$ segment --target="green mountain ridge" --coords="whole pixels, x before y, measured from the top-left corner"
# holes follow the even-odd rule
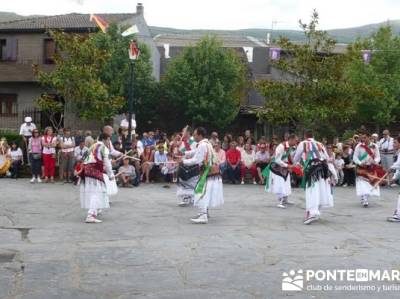
[[[188,34],[195,35],[214,34],[212,35],[245,36],[252,36],[259,39],[264,40],[267,38],[267,32],[271,33],[270,29],[251,28],[236,30],[212,30],[196,29],[192,30],[186,29],[181,29],[165,27],[149,26],[153,36],[160,34],[180,34],[184,35]],[[350,28],[326,30],[328,33],[340,43],[350,43],[360,37],[364,38],[369,36],[373,33],[377,31],[379,27],[389,24],[391,25],[395,34],[400,34],[400,20],[393,20],[385,22]],[[280,36],[284,36],[294,41],[304,41],[305,37],[301,30],[281,30],[277,29],[272,31],[271,38],[275,39]],[[28,18],[38,17],[34,15],[28,16],[23,16],[10,12],[0,12],[0,22],[4,22]]]

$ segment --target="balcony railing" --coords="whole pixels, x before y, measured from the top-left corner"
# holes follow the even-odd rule
[[[13,62],[0,62],[0,82],[37,82],[37,79],[33,71],[33,63],[22,63],[24,64]],[[47,71],[51,71],[54,67],[54,65],[42,64],[38,66],[40,70]]]

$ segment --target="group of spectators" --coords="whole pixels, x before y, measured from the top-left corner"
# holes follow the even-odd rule
[[[337,185],[345,187],[355,185],[356,173],[356,166],[353,160],[353,155],[355,147],[360,141],[357,134],[342,143],[336,138],[332,144],[326,146],[330,158],[328,162],[333,164],[336,170],[338,177]],[[381,167],[387,172],[393,164],[398,159],[400,152],[400,136],[395,137],[391,137],[389,130],[384,130],[380,138],[377,133],[371,134],[371,142],[375,144],[379,149],[381,160]]]
[[[82,163],[90,147],[94,143],[96,138],[91,131],[83,132],[79,130],[72,132],[68,128],[60,129],[55,133],[51,127],[46,128],[42,135],[28,116],[21,128],[21,134],[24,140],[20,147],[15,141],[9,145],[3,140],[0,150],[11,162],[9,176],[18,177],[21,166],[25,163],[29,164],[32,174],[31,182],[54,182],[56,177],[56,165],[59,166],[58,179],[67,183],[74,182],[79,184],[79,175],[82,169]],[[129,144],[127,136],[127,125],[115,131],[111,138],[109,146],[115,152],[119,153],[112,158],[112,163],[119,185],[125,187],[137,186],[141,183],[148,183],[160,180],[174,184],[177,180],[178,163],[176,162],[184,153],[184,140],[188,141],[191,137],[191,130],[184,130],[176,133],[169,137],[159,130],[145,132],[140,136],[134,133]],[[263,170],[269,165],[279,142],[287,140],[290,134],[285,134],[280,141],[274,135],[269,142],[264,135],[256,141],[250,130],[246,130],[244,134],[234,138],[232,134],[225,134],[221,139],[217,132],[212,132],[209,139],[217,154],[221,173],[225,181],[234,184],[244,184],[248,182],[254,184],[264,184]],[[359,140],[359,136],[355,135],[344,142],[340,142],[337,138],[330,145],[325,138],[321,140],[326,146],[329,157],[328,163],[332,163],[337,173],[337,186],[355,186],[355,165],[353,161],[353,151]],[[373,142],[379,146],[381,152],[383,168],[387,170],[392,165],[400,151],[400,140],[390,137],[389,131],[385,130],[381,138],[376,134],[372,135]],[[299,185],[299,178],[293,176],[292,181],[293,185]]]

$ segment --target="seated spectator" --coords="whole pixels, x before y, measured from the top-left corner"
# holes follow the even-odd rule
[[[255,153],[252,148],[250,143],[246,143],[243,152],[241,152],[241,184],[244,184],[245,174],[246,176],[246,170],[250,170],[252,176],[253,182],[253,184],[257,184],[256,180],[257,174],[257,170],[255,162]]]
[[[154,164],[153,171],[157,173],[160,173],[166,182],[169,182],[170,176],[168,176],[168,172],[167,170],[161,171],[168,161],[168,157],[166,153],[165,154],[165,149],[163,144],[159,144],[157,148],[158,150],[155,152],[154,157]]]
[[[170,153],[168,153],[167,158],[168,156],[168,160],[161,170],[161,171],[166,177],[165,181],[166,180],[168,182],[177,182],[177,172],[178,164],[179,163],[175,162],[173,155]]]
[[[267,150],[267,145],[264,143],[263,143],[259,145],[259,151],[257,151],[255,159],[256,166],[259,179],[260,183],[263,184],[265,183],[264,178],[262,174],[263,170],[267,167],[270,161],[270,154]]]
[[[243,136],[239,136],[237,139],[237,145],[236,145],[238,150],[242,153],[244,151],[244,147],[245,141],[244,143],[244,138]]]
[[[115,150],[121,153],[124,153],[124,150],[122,145],[121,142],[117,141],[113,143],[113,146]]]
[[[154,137],[154,132],[151,131],[147,134],[143,134],[143,145],[146,146],[150,146],[155,147],[156,143],[156,141]]]
[[[271,158],[274,155],[276,148],[279,144],[278,139],[279,138],[275,135],[273,135],[271,141],[270,145],[269,143],[269,148],[268,148],[270,156]]]
[[[11,161],[10,173],[12,178],[18,178],[21,167],[23,163],[23,154],[22,150],[18,146],[16,142],[12,142],[7,154],[8,157]]]
[[[213,147],[214,147],[217,142],[219,142],[218,135],[218,133],[216,132],[212,132],[211,135],[211,137],[209,141]]]
[[[151,146],[149,145],[147,146],[145,146],[144,151],[141,156],[142,172],[142,176],[141,181],[144,181],[145,179],[145,183],[149,183],[150,181],[150,172],[152,169],[154,165],[154,151],[153,151]]]
[[[236,182],[238,182],[240,178],[240,171],[241,153],[237,148],[236,142],[232,141],[230,145],[230,149],[226,152],[227,170],[227,175],[232,184],[236,184]]]
[[[217,155],[218,159],[219,166],[222,177],[223,176],[226,170],[226,155],[225,151],[221,148],[221,142],[218,140],[215,144],[214,149]]]
[[[182,138],[180,134],[178,133],[177,133],[172,136],[172,140],[169,146],[169,153],[170,153],[176,157],[179,156],[180,156],[183,154],[180,152],[180,148],[182,143]]]
[[[268,141],[266,137],[265,136],[261,136],[256,146],[256,154],[259,150],[260,152],[260,147],[263,143],[264,144],[268,146]],[[267,150],[268,151],[269,151],[268,147]]]
[[[74,157],[76,162],[82,161],[86,156],[88,152],[88,148],[85,145],[85,141],[83,140],[81,140],[79,144],[75,147],[74,152]]]
[[[137,178],[140,178],[141,174],[141,161],[140,159],[141,155],[137,146],[137,144],[138,140],[134,139],[132,141],[131,148],[127,155],[130,157],[131,157],[130,162],[134,167],[135,169]]]
[[[222,145],[221,143],[221,148],[226,152],[230,147],[230,143],[231,143],[233,139],[231,134],[226,134],[224,137]]]
[[[141,140],[137,138],[139,137],[139,135],[135,135],[134,137],[133,135],[133,139],[132,142],[136,142],[136,145],[139,156],[140,158],[140,156],[143,152],[144,150],[144,146]]]
[[[123,187],[128,187],[130,188],[138,185],[138,182],[135,169],[132,165],[128,164],[130,163],[130,159],[129,158],[125,158],[124,157],[122,166],[119,168],[118,173],[118,184]]]

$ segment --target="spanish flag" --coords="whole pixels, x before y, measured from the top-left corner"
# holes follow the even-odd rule
[[[97,25],[102,31],[104,33],[106,32],[109,25],[108,22],[107,22],[102,18],[101,17],[94,14],[91,14],[90,17],[90,21],[95,21]]]

